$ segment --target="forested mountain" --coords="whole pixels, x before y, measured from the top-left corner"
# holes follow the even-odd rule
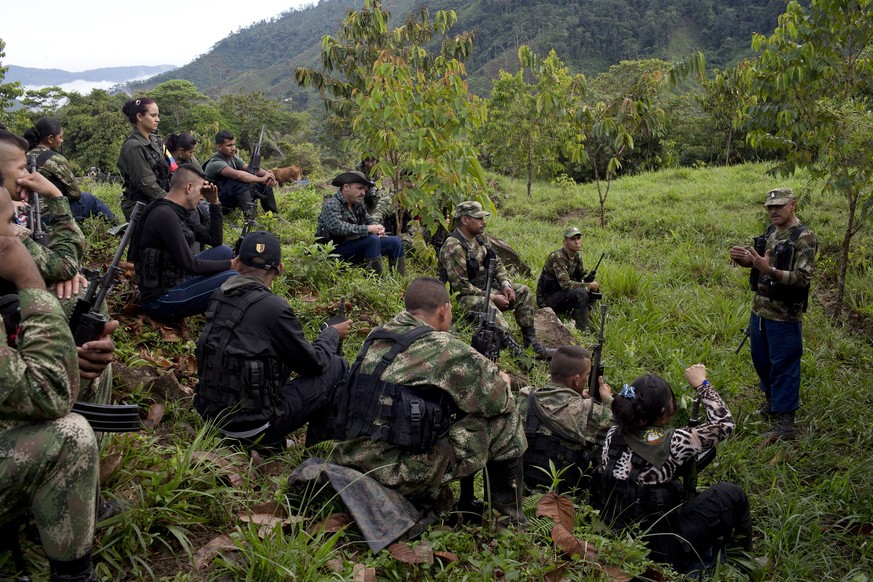
[[[391,0],[383,3],[398,24],[408,12],[426,4],[430,10],[454,9],[460,17],[454,31],[475,30],[476,44],[468,66],[471,87],[476,94],[487,95],[499,69],[518,70],[517,47],[525,43],[543,55],[553,48],[572,71],[599,73],[618,61],[654,57],[670,60],[680,59],[702,49],[710,65],[723,67],[748,53],[752,32],[771,33],[784,9],[786,0]],[[323,0],[316,5],[286,13],[238,31],[216,44],[212,50],[185,66],[151,79],[149,85],[175,78],[193,81],[201,91],[214,95],[243,89],[264,91],[277,98],[294,97],[297,108],[306,104],[291,75],[294,67],[317,64],[322,35],[336,33],[349,7],[361,5],[360,0]]]
[[[79,80],[93,82],[105,81],[119,83],[158,74],[176,68],[172,65],[109,67],[73,72],[60,69],[46,69],[9,65],[5,78],[5,82],[13,82],[17,81],[26,86],[44,86],[61,85]]]

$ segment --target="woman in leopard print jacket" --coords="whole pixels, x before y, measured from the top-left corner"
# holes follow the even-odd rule
[[[711,450],[734,430],[735,423],[724,402],[706,378],[706,368],[700,363],[685,370],[686,381],[695,388],[706,411],[706,420],[697,426],[674,429],[665,429],[676,413],[676,401],[670,386],[663,378],[650,374],[637,378],[631,386],[626,385],[613,401],[612,412],[617,424],[607,433],[602,454],[602,479],[600,497],[602,516],[618,530],[638,526],[655,560],[667,562],[681,572],[698,571],[714,564],[720,552],[736,538],[748,549],[751,541],[751,520],[747,495],[737,486],[730,483],[718,483],[698,495],[694,491],[687,495],[679,478],[685,463]]]

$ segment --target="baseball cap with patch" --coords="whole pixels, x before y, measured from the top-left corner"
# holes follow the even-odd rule
[[[278,272],[281,261],[281,245],[279,239],[272,234],[266,231],[256,231],[247,235],[240,246],[239,255],[239,260],[244,264],[248,266],[267,270],[272,269]]]
[[[777,188],[769,191],[766,196],[766,200],[763,206],[782,206],[795,199],[792,188],[787,187],[780,188]]]
[[[460,218],[464,216],[467,216],[480,219],[491,215],[490,213],[483,210],[481,204],[477,201],[465,201],[457,204],[455,211],[455,218]]]
[[[571,227],[567,229],[566,229],[563,234],[564,238],[571,238],[577,236],[581,236],[581,231],[576,227]]]

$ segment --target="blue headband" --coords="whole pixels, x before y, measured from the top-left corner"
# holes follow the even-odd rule
[[[618,395],[632,400],[635,398],[635,390],[632,385],[624,384],[622,389]]]

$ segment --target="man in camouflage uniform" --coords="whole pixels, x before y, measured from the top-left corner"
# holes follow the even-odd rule
[[[47,247],[34,242],[25,228],[20,234],[46,284],[52,286],[67,318],[71,316],[80,292],[84,287],[85,280],[79,273],[79,265],[84,253],[85,238],[72,215],[68,202],[57,187],[39,173],[29,174],[25,152],[27,141],[10,132],[0,129],[0,180],[14,200],[26,201],[34,191],[42,197],[44,211],[52,216],[51,225],[47,230],[50,239]],[[81,400],[99,403],[110,403],[112,388],[112,376],[110,364],[114,354],[114,345],[109,336],[118,326],[118,322],[112,321],[105,327],[103,336],[78,348],[80,370],[83,383],[80,396]],[[12,288],[4,288],[4,283],[0,282],[0,294],[14,292]]]
[[[577,346],[564,346],[559,348],[550,363],[550,381],[541,387],[525,387],[520,391],[519,408],[521,417],[525,419],[525,431],[529,445],[524,458],[525,483],[531,488],[542,485],[550,489],[552,480],[549,470],[549,460],[553,461],[558,472],[568,468],[563,474],[561,481],[571,487],[588,486],[594,467],[598,464],[603,441],[613,422],[611,411],[612,391],[603,378],[599,378],[599,403],[590,397],[587,390],[591,368],[591,359],[589,351]]]
[[[16,347],[9,345],[5,331],[0,336],[0,445],[0,523],[7,524],[29,512],[33,514],[44,550],[50,562],[52,580],[75,581],[96,580],[91,562],[98,468],[98,454],[95,435],[83,417],[69,412],[80,388],[76,348],[64,315],[56,299],[48,292],[38,269],[19,239],[11,221],[12,204],[6,188],[0,187],[0,277],[14,284],[19,296],[21,318]]]
[[[797,202],[791,188],[778,188],[768,192],[764,206],[772,223],[762,236],[757,237],[752,247],[735,246],[730,249],[730,257],[737,264],[751,269],[751,284],[755,293],[749,327],[752,358],[766,400],[760,412],[768,416],[778,416],[777,425],[766,435],[769,442],[796,438],[795,412],[799,407],[799,397],[802,348],[802,317],[807,307],[809,287],[813,272],[818,242],[813,232],[796,217]]]
[[[357,469],[415,502],[429,503],[435,499],[441,486],[486,468],[492,506],[515,522],[525,521],[521,509],[522,457],[526,443],[508,376],[467,344],[448,333],[452,319],[452,309],[446,287],[436,279],[421,276],[410,283],[404,298],[406,308],[369,337],[353,368],[347,392],[338,394],[340,417],[337,427],[344,440],[337,444],[332,458],[338,463]],[[392,444],[397,438],[394,434],[418,407],[425,408],[420,399],[443,401],[447,395],[453,413],[450,425],[444,434],[435,434],[431,442],[420,443],[424,452],[416,452],[410,447]],[[418,403],[406,410],[378,389],[366,394],[360,394],[361,379],[372,373],[394,343],[385,339],[370,340],[381,332],[404,334],[416,330],[424,333],[393,359],[378,379],[379,384],[385,382],[414,391],[419,397]],[[360,435],[349,430],[355,419],[362,421]],[[407,402],[395,393],[397,403]],[[367,415],[376,410],[375,418]]]
[[[486,256],[492,252],[483,234],[485,229],[485,218],[491,214],[483,210],[481,204],[475,200],[459,203],[455,210],[456,229],[446,238],[439,252],[439,264],[442,276],[446,278],[462,309],[469,313],[482,312],[487,276]],[[495,324],[506,332],[504,339],[512,348],[514,343],[508,332],[508,324],[502,312],[514,309],[516,320],[522,333],[524,347],[531,346],[538,357],[549,359],[555,350],[545,348],[536,338],[534,326],[534,304],[529,288],[522,284],[512,283],[499,258],[494,255],[495,269],[489,307],[495,311]]]
[[[537,305],[542,308],[550,307],[558,314],[572,313],[578,331],[584,331],[588,329],[590,302],[589,292],[599,291],[599,283],[595,281],[587,282],[583,280],[586,274],[583,267],[580,251],[581,247],[581,233],[578,228],[572,227],[565,230],[562,248],[552,252],[548,257],[542,270],[537,287]]]
[[[385,226],[385,221],[392,213],[392,201],[391,196],[376,185],[379,176],[374,167],[378,162],[378,158],[365,156],[359,165],[355,166],[355,170],[362,173],[365,177],[372,185],[367,188],[363,201],[367,212],[377,223]]]

